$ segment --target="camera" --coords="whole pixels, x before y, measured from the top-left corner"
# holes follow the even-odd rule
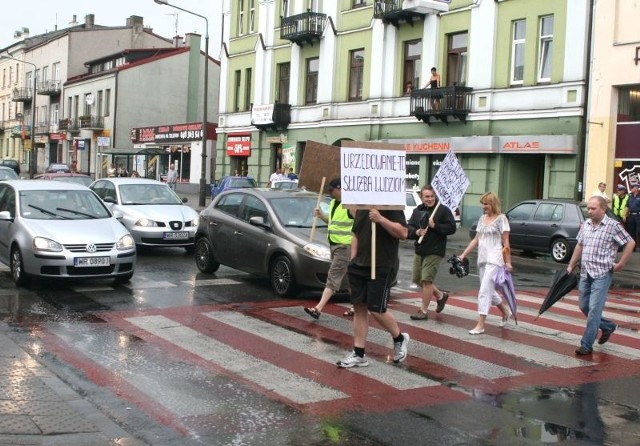
[[[469,274],[469,262],[467,258],[461,259],[457,256],[453,256],[446,261],[451,264],[449,271],[451,275],[456,275],[459,279]]]

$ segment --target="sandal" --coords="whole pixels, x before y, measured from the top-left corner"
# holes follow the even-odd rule
[[[304,311],[308,314],[313,318],[317,320],[318,319],[319,319],[321,313],[314,307],[306,307],[305,306]]]
[[[343,313],[343,316],[348,317],[352,317],[354,314],[354,310],[355,309],[351,308],[349,309]]]

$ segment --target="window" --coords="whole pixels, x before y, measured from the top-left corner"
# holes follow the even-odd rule
[[[109,116],[110,114],[110,100],[111,92],[110,88],[105,90],[104,103],[104,116]]]
[[[467,60],[468,32],[449,35],[448,38],[448,48],[446,74],[446,85],[452,85],[465,86],[466,84],[467,66]]]
[[[61,80],[60,77],[60,64],[59,62],[52,64],[52,80],[57,81]]]
[[[98,92],[96,106],[96,114],[99,118],[100,117],[104,116],[103,111],[103,91],[101,90],[99,91]]]
[[[513,33],[511,59],[511,84],[514,85],[523,83],[524,68],[525,48],[526,24],[524,20],[513,21]]]
[[[405,42],[404,49],[404,70],[403,81],[401,86],[403,94],[410,95],[411,89],[416,88],[416,89],[421,88],[420,74],[421,68],[421,62],[422,44],[420,40],[412,41]]]
[[[618,90],[618,122],[640,122],[640,87],[636,85],[637,86],[623,87]]]
[[[88,103],[88,98],[92,97],[92,94],[90,93],[86,93],[84,96],[84,101],[83,99],[84,107],[83,116],[90,116],[91,114],[91,104]]]
[[[364,49],[359,49],[350,51],[350,61],[349,86],[349,101],[362,101],[364,61]]]
[[[352,0],[352,7],[355,8],[359,7],[366,6],[366,0]]]
[[[240,100],[241,78],[241,73],[240,69],[235,71],[234,92],[234,104],[233,111],[236,112],[240,111],[239,104],[240,104]]]
[[[254,29],[255,17],[255,0],[248,0],[249,2],[249,33],[254,32],[255,28]]]
[[[278,81],[277,102],[284,104],[288,104],[289,102],[290,72],[290,63],[288,62],[279,64],[278,65]]]
[[[41,80],[43,83],[49,80],[48,77],[49,73],[48,71],[48,67],[43,67],[42,70],[42,78]]]
[[[538,78],[538,82],[549,82],[551,79],[551,68],[553,44],[554,20],[554,16],[545,16],[540,19],[539,67]]]
[[[306,70],[306,85],[305,104],[315,104],[317,101],[318,77],[319,63],[319,58],[313,58],[307,59]]]
[[[250,110],[251,106],[251,95],[252,73],[252,69],[248,67],[245,71],[246,75],[245,84],[245,101],[244,110]]]
[[[243,35],[244,33],[244,19],[245,5],[244,0],[239,0],[238,6],[239,10],[238,17],[238,35]]]

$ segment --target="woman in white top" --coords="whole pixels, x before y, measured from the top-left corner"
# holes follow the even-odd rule
[[[511,313],[495,289],[493,277],[498,269],[505,266],[512,271],[509,239],[510,225],[505,215],[501,213],[499,199],[493,192],[487,192],[480,199],[484,213],[478,220],[476,235],[459,257],[463,259],[477,247],[478,251],[478,268],[480,279],[480,286],[478,296],[478,308],[479,318],[475,327],[468,332],[473,335],[478,335],[484,333],[484,327],[486,318],[492,305],[496,305],[502,313],[501,327],[505,326]]]

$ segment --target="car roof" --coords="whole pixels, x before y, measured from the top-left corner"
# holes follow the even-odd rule
[[[112,182],[119,185],[128,184],[135,184],[166,185],[166,183],[159,181],[151,179],[136,177],[109,177],[105,178],[101,178],[96,180],[96,182],[104,180]]]
[[[220,196],[236,193],[242,193],[262,196],[267,199],[272,198],[282,198],[287,196],[304,197],[318,197],[317,193],[305,190],[297,189],[283,189],[261,188],[242,188],[238,189],[230,189],[220,194]]]
[[[68,190],[87,190],[87,187],[76,183],[64,182],[56,182],[48,180],[32,179],[34,180],[19,179],[21,180],[11,180],[3,181],[3,184],[9,184],[17,190]]]
[[[9,170],[14,171],[13,168],[9,167],[5,165],[0,165],[0,169],[5,170]]]
[[[80,177],[86,177],[91,178],[91,177],[85,174],[76,173],[70,172],[50,172],[46,173],[40,174],[36,177],[40,178],[41,177],[73,177],[71,176]]]

